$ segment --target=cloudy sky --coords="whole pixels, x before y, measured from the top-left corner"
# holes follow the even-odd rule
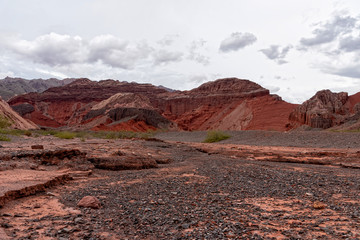
[[[251,80],[260,84],[289,102],[300,103],[315,94],[317,90],[347,91],[351,94],[360,91],[360,0],[275,0],[271,1],[259,0],[202,0],[190,1],[166,0],[0,0],[0,77],[47,78],[87,77],[94,80],[109,79],[150,83],[182,90],[194,88],[205,82],[226,77],[236,77]]]

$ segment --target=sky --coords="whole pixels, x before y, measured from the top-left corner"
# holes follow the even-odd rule
[[[259,0],[198,0],[194,1],[162,0],[0,0],[0,78],[11,77],[20,77],[28,79],[43,78],[71,78],[86,77],[93,80],[112,79],[131,82],[149,83],[179,90],[187,90],[197,87],[203,83],[221,78],[232,77],[254,81],[289,102],[300,103],[311,97],[319,90],[329,89],[335,92],[345,91],[353,94],[360,91],[360,0],[275,0],[271,1]]]

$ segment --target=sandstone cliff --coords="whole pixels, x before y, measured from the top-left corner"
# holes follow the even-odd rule
[[[296,105],[285,102],[279,97],[275,95],[270,95],[268,90],[251,81],[234,78],[226,78],[206,83],[197,88],[187,92],[178,93],[167,98],[161,107],[164,111],[164,115],[178,124],[181,129],[188,130],[206,130],[210,129],[229,130],[251,130],[251,129],[284,131],[288,122],[288,116]]]
[[[1,117],[6,119],[11,124],[10,127],[12,128],[24,130],[34,129],[38,129],[38,126],[32,122],[24,119],[17,113],[3,100],[2,100],[0,96],[0,115]]]
[[[171,128],[175,126],[184,130],[206,130],[210,129],[237,130],[260,129],[285,131],[289,114],[297,105],[287,103],[275,95],[270,95],[268,90],[251,81],[234,78],[228,78],[206,83],[190,91],[173,91],[147,84],[130,83],[111,80],[106,80],[97,82],[86,79],[79,79],[66,86],[51,88],[42,93],[31,93],[12,98],[8,103],[23,116],[42,126],[55,127],[65,126],[70,127],[78,126],[93,129],[108,129],[118,130],[122,128],[128,128],[132,125],[138,128]]]
[[[350,96],[344,92],[334,93],[329,90],[323,90],[316,93],[313,97],[297,107],[289,116],[290,123],[293,128],[300,126],[304,124],[310,126],[314,128],[321,128],[325,129],[345,124],[347,125],[355,123],[359,120],[360,114],[360,93]]]

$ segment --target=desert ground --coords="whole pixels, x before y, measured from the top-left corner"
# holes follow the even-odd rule
[[[360,239],[360,134],[317,131],[274,132],[270,131],[233,131],[229,139],[216,143],[202,143],[207,132],[172,132],[160,133],[149,139],[59,139],[52,136],[30,137],[15,137],[9,142],[0,142],[0,239],[215,239]],[[78,207],[79,201],[86,196],[94,196],[100,201],[100,207]]]

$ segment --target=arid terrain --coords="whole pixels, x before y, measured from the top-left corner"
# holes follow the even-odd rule
[[[12,142],[1,142],[0,167],[0,179],[3,183],[0,190],[1,239],[360,239],[360,135],[356,133],[341,133],[318,131],[301,132],[233,131],[229,139],[216,143],[201,143],[206,136],[206,132],[174,132],[160,133],[149,139],[59,139],[52,136],[31,137],[12,137]],[[85,196],[95,196],[100,202],[100,208],[79,207],[78,202]]]

